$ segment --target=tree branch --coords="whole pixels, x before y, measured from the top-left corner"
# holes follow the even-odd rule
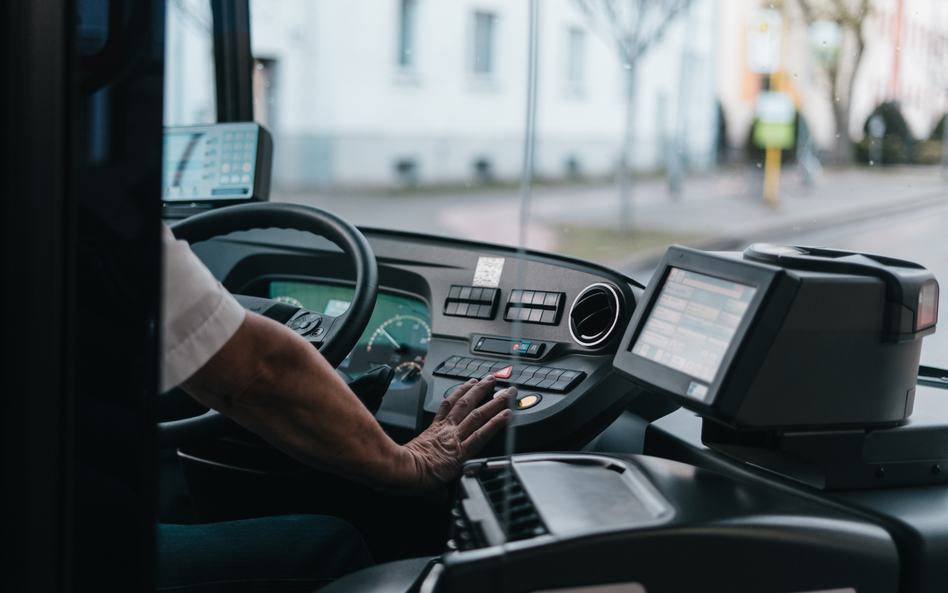
[[[801,11],[807,24],[812,24],[816,19],[814,15],[814,9],[810,4],[808,0],[797,0],[797,3],[801,9]]]
[[[623,64],[629,66],[650,48],[653,43],[662,38],[668,26],[684,8],[690,5],[694,0],[598,0],[573,0],[592,28],[608,34],[609,40],[615,47]],[[656,15],[660,22],[650,31],[648,26],[652,20],[650,15]]]
[[[851,22],[852,16],[849,11],[847,6],[844,4],[843,0],[831,0],[836,10],[832,20],[836,21],[842,25],[847,25],[851,26]]]
[[[682,10],[690,6],[693,0],[679,0],[679,2],[667,11],[664,19],[649,38],[645,40],[637,47],[632,55],[632,59],[637,59],[647,51],[652,44],[662,38],[666,29],[675,19]]]

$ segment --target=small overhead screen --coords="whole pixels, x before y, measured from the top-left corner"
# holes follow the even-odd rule
[[[752,286],[687,270],[671,267],[645,322],[632,348],[633,353],[708,383],[714,381],[726,353],[733,342],[739,325],[744,318],[757,289]],[[707,395],[707,386],[697,388],[701,395]]]
[[[163,140],[163,169],[162,173],[163,199],[166,203],[217,202],[235,203],[249,201],[266,201],[269,195],[272,143],[268,131],[254,122],[240,122],[209,125],[165,128]]]

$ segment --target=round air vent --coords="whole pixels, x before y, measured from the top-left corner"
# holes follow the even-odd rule
[[[617,325],[621,315],[621,301],[618,291],[612,286],[602,283],[598,283],[589,286],[578,295],[573,303],[569,313],[569,327],[572,338],[580,345],[586,347],[593,347],[605,341],[611,334]]]

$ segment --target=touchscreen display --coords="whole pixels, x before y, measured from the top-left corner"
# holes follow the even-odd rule
[[[632,348],[633,353],[709,383],[713,380],[756,291],[754,287],[672,267],[642,330]]]
[[[167,201],[219,200],[250,199],[253,195],[258,136],[257,124],[238,123],[184,128],[166,128],[163,138],[163,169],[162,173],[163,199]]]

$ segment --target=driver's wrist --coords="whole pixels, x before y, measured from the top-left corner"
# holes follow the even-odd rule
[[[383,461],[384,465],[376,475],[378,481],[372,486],[378,490],[396,494],[409,495],[422,493],[425,473],[424,468],[424,461],[419,453],[405,446],[396,445],[394,452]]]

